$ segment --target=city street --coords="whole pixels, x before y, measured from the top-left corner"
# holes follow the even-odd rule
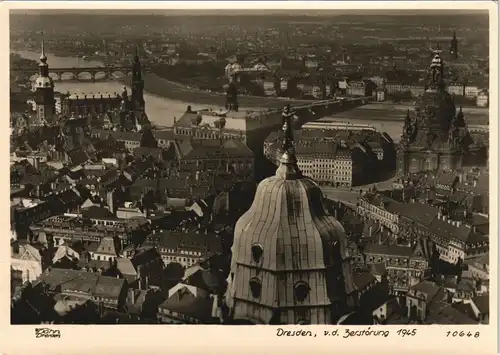
[[[324,195],[329,199],[342,202],[351,207],[354,207],[356,204],[360,195],[358,191],[352,191],[340,189],[329,187],[320,187]]]

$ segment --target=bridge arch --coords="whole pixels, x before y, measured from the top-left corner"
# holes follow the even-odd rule
[[[83,71],[78,71],[76,75],[75,76],[77,80],[91,80],[94,76],[92,71],[88,70],[81,70]]]
[[[69,71],[65,71],[59,72],[59,76],[61,80],[74,80],[76,77],[75,72],[68,70]]]
[[[124,77],[128,75],[127,71],[122,69],[123,68],[116,69],[112,68],[109,72],[112,77]]]

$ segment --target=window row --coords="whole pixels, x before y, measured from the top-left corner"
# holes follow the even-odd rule
[[[294,293],[295,299],[299,302],[304,302],[308,295],[310,291],[310,287],[306,282],[302,281],[297,281],[294,286]],[[260,298],[262,290],[262,284],[260,280],[256,276],[250,280],[249,284],[251,293],[254,298]]]

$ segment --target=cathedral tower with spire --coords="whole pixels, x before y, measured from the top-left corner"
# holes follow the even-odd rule
[[[132,66],[132,87],[131,100],[135,110],[139,112],[145,112],[144,88],[144,80],[142,74],[142,68],[141,63],[139,57],[139,51],[137,46]]]
[[[333,324],[353,306],[350,297],[356,293],[345,231],[340,222],[328,213],[319,186],[311,179],[303,175],[297,164],[293,139],[293,113],[286,107],[283,111],[283,130],[285,131],[281,161],[275,175],[264,180],[259,184],[252,206],[238,221],[235,227],[231,264],[223,310],[225,322],[231,324]]]
[[[35,95],[34,99],[36,106],[36,124],[51,123],[55,120],[55,113],[54,84],[52,79],[49,75],[49,67],[47,63],[47,57],[45,53],[44,41],[42,38],[41,53],[39,67],[39,75],[35,82]]]

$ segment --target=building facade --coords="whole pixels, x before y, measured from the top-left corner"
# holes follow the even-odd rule
[[[386,227],[396,236],[399,232],[399,216],[398,212],[399,208],[399,203],[381,194],[370,193],[364,195],[358,200],[357,213],[360,215],[375,221]]]
[[[70,117],[70,116],[103,114],[115,110],[119,110],[121,101],[121,96],[117,93],[99,93],[95,94],[66,94],[61,96],[61,114]]]

